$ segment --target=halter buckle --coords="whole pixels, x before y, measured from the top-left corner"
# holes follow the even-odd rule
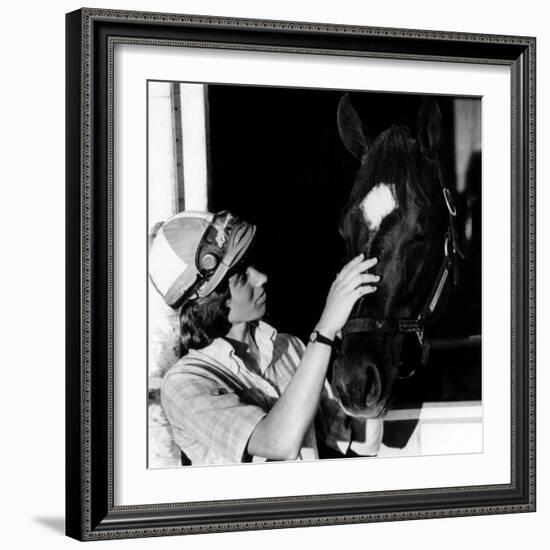
[[[445,256],[448,260],[449,256],[449,241],[452,239],[448,231],[445,235],[444,248],[444,252]],[[453,247],[453,253],[454,251],[454,245]]]
[[[453,197],[451,192],[447,187],[443,187],[443,193],[446,205],[450,215],[455,218],[457,213]]]
[[[423,332],[423,328],[421,322],[415,319],[399,319],[398,326],[399,332],[407,333],[414,332],[418,334],[419,332]]]

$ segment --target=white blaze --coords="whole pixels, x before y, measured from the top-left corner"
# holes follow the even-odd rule
[[[395,188],[393,184],[380,183],[373,187],[363,200],[360,205],[365,220],[370,230],[379,228],[383,219],[397,207],[395,195]]]

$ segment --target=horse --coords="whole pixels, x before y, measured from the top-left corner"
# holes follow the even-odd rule
[[[362,252],[366,258],[377,257],[379,261],[371,271],[381,277],[377,292],[359,300],[342,330],[340,351],[333,365],[332,388],[345,412],[353,417],[376,418],[384,416],[388,409],[395,383],[404,364],[412,360],[426,364],[428,348],[424,335],[425,326],[441,315],[456,273],[456,259],[459,252],[456,234],[456,210],[452,194],[446,185],[440,159],[442,132],[441,112],[434,99],[425,99],[418,112],[415,137],[407,126],[394,124],[370,140],[348,94],[344,94],[338,105],[337,120],[340,137],[346,149],[359,160],[360,164],[349,198],[341,213],[339,228],[349,259]]]

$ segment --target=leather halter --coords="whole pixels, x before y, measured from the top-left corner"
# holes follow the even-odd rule
[[[448,214],[448,229],[445,235],[444,246],[444,256],[431,290],[424,304],[416,318],[364,318],[358,317],[349,319],[342,331],[342,337],[351,334],[367,332],[374,333],[415,333],[422,349],[422,363],[426,363],[429,347],[424,338],[424,328],[433,316],[448,281],[452,273],[456,284],[456,256],[464,257],[457,246],[456,209],[451,191],[442,183],[441,171],[439,171],[439,179]]]

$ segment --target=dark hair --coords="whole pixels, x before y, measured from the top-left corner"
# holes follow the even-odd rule
[[[205,297],[196,299],[184,305],[180,312],[180,340],[182,347],[182,355],[186,353],[191,349],[200,349],[208,345],[217,337],[225,336],[231,328],[231,324],[228,319],[229,315],[229,308],[226,303],[230,296],[229,284],[227,278],[212,293]]]

